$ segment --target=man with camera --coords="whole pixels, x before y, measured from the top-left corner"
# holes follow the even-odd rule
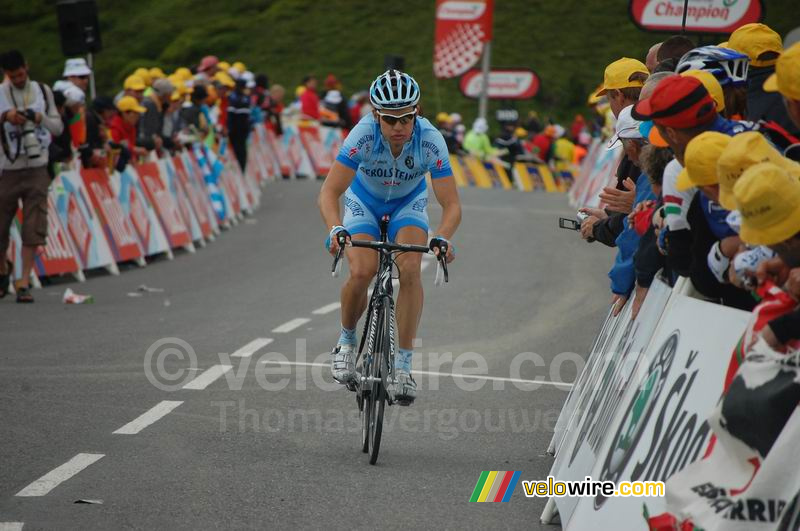
[[[11,264],[5,259],[9,241],[9,230],[18,209],[18,201],[22,200],[23,217],[22,230],[22,276],[17,281],[17,302],[27,303],[34,302],[28,285],[37,246],[45,245],[47,233],[47,199],[50,180],[47,170],[48,158],[48,147],[52,137],[60,134],[64,127],[54,101],[52,90],[45,85],[29,80],[28,67],[22,54],[15,49],[0,55],[0,66],[6,78],[0,86],[0,134],[5,162],[0,179],[0,298],[7,293]]]

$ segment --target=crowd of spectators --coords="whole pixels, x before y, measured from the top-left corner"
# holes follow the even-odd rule
[[[659,270],[670,285],[685,276],[704,298],[749,312],[758,303],[757,288],[770,281],[800,301],[800,66],[800,43],[784,50],[780,36],[764,24],[747,24],[737,29],[720,45],[698,47],[686,36],[675,36],[653,46],[643,61],[624,56],[606,66],[602,84],[589,100],[594,105],[608,110],[611,132],[608,149],[621,144],[624,154],[616,172],[616,186],[605,187],[600,196],[605,208],[581,208],[586,217],[581,226],[581,236],[588,241],[616,248],[616,258],[609,275],[615,314],[631,299],[635,319]],[[760,335],[775,350],[800,337],[800,313],[797,309],[770,321]]]
[[[158,66],[138,68],[127,76],[117,94],[90,96],[91,69],[84,58],[66,59],[62,77],[50,84],[29,79],[29,67],[21,51],[9,50],[0,55],[0,67],[4,75],[0,90],[0,124],[2,143],[0,154],[0,261],[0,297],[7,295],[12,265],[4,259],[9,243],[9,230],[21,199],[23,205],[22,242],[22,275],[16,281],[17,302],[33,302],[29,280],[37,248],[45,245],[47,230],[47,190],[59,164],[72,163],[84,168],[123,169],[127,164],[172,155],[198,141],[218,149],[225,142],[243,171],[247,164],[248,139],[254,125],[262,123],[279,137],[283,132],[282,117],[288,115],[317,120],[326,125],[347,130],[370,110],[366,93],[355,93],[348,103],[343,96],[341,83],[331,73],[325,80],[323,92],[317,93],[317,79],[308,75],[297,89],[295,101],[284,105],[285,89],[279,84],[270,84],[267,75],[253,73],[240,61],[229,63],[211,55],[204,57],[193,68],[181,67],[168,74]]]

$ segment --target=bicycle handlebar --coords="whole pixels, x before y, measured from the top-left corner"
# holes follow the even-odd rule
[[[432,252],[429,247],[416,245],[364,240],[351,240],[349,245],[353,247],[368,248],[380,251],[387,251],[392,253],[411,252],[415,252],[423,254],[428,254]],[[443,244],[440,248],[440,252],[437,258],[438,264],[435,285],[441,285],[439,270],[443,271],[444,282],[449,282],[449,277],[446,259],[447,249],[447,245]],[[342,257],[345,245],[347,245],[345,236],[339,236],[339,249],[335,257],[331,271],[334,278],[338,277],[341,270]]]

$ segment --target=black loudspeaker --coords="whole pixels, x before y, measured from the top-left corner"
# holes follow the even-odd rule
[[[393,69],[403,71],[405,70],[405,61],[403,56],[389,55],[385,55],[384,64],[385,70]]]
[[[71,56],[84,55],[88,53],[98,53],[102,47],[96,2],[92,0],[60,0],[57,4],[57,15],[62,49],[64,56]]]

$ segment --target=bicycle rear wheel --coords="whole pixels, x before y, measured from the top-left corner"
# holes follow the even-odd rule
[[[391,348],[390,327],[394,326],[391,320],[391,314],[388,301],[384,301],[380,307],[379,333],[372,365],[372,372],[373,380],[370,421],[370,464],[374,465],[377,461],[381,442],[383,421],[386,402],[386,380],[389,376],[387,362]]]

